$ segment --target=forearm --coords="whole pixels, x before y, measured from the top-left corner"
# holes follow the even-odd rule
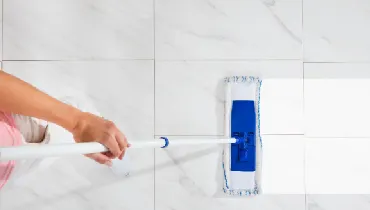
[[[41,119],[60,125],[70,131],[74,128],[77,117],[80,113],[79,110],[71,106],[61,102],[37,89],[31,85],[19,79],[0,70],[0,111],[10,112],[12,113],[35,117]]]

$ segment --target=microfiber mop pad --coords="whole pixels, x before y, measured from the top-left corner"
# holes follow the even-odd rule
[[[223,150],[223,160],[224,184],[223,188],[225,193],[229,195],[246,196],[256,195],[261,193],[261,172],[262,142],[260,135],[259,107],[260,97],[260,88],[262,83],[261,78],[249,76],[234,76],[225,78],[226,88],[225,113],[225,136],[243,140],[243,143],[239,143],[225,144]]]

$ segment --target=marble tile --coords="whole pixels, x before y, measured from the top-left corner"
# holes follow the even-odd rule
[[[307,198],[307,210],[346,210],[351,209],[362,210],[366,210],[370,208],[370,199],[369,195],[352,195],[349,194],[345,195],[308,195]]]
[[[59,160],[49,167],[41,169],[40,168],[24,174],[13,183],[9,181],[0,192],[1,201],[0,206],[1,209],[53,209],[59,204],[73,197],[81,199],[81,204],[86,202],[77,192],[84,188],[88,188],[93,184],[76,172],[72,166],[73,162],[69,163],[64,160]],[[104,167],[104,169],[102,170],[108,170]],[[14,181],[13,177],[12,181]]]
[[[161,60],[187,60],[218,59],[300,59],[302,49],[301,45],[302,13],[302,1],[246,0],[248,1],[240,0],[231,1],[223,0],[212,0],[208,1],[204,0],[155,0],[155,43],[156,59]]]
[[[115,174],[108,167],[100,165],[82,156],[80,157],[62,158],[55,162],[50,167],[33,171],[32,173],[24,174],[19,181],[15,184],[8,186],[0,191],[0,209],[24,210],[29,209],[63,209],[68,207],[68,209],[106,209],[110,210],[129,209],[154,209],[154,184],[153,149],[144,149],[140,151],[129,151],[132,162],[135,166],[129,176],[119,175]],[[140,158],[144,152],[150,158]]]
[[[305,129],[305,134],[309,137],[370,137],[370,132],[367,125],[370,118],[370,112],[368,108],[370,104],[367,96],[370,91],[370,71],[369,73],[370,64],[362,63],[310,63],[304,65],[305,79],[304,85]]]
[[[370,40],[367,38],[370,37],[370,31],[368,26],[370,25],[370,2],[367,0],[310,0],[304,2],[303,6],[304,10],[303,23],[303,30],[304,60],[307,61],[339,62],[362,61],[370,61]]]
[[[18,62],[6,61],[4,65],[4,70],[28,82],[53,96],[58,98],[65,95],[77,97],[84,95],[90,99],[104,117],[113,121],[126,135],[129,141],[154,138],[154,67],[152,61],[88,62]],[[38,170],[22,184],[1,193],[2,200],[6,200],[2,205],[11,209],[53,209],[59,209],[72,206],[76,209],[107,209],[116,210],[125,208],[130,209],[154,209],[154,149],[145,149],[137,150],[133,149],[128,151],[127,156],[131,163],[131,172],[129,176],[118,175],[113,173],[108,167],[102,166],[82,156],[63,158],[52,165],[50,169]],[[23,199],[18,198],[18,202],[12,202],[7,198],[19,193],[26,195]]]
[[[308,194],[327,194],[331,195],[336,194],[346,195],[351,194],[370,194],[370,181],[368,178],[370,175],[370,168],[368,161],[370,158],[370,138],[308,138],[306,141],[306,188]]]
[[[222,191],[222,183],[221,154],[222,148],[218,145],[210,145],[175,147],[164,149],[156,149],[155,161],[156,163],[155,177],[156,209],[174,209],[179,210],[191,209],[195,210],[206,209],[224,210],[229,209],[293,209],[304,210],[305,206],[304,184],[303,145],[302,136],[263,136],[264,147],[263,156],[263,169],[262,182],[264,194],[256,197],[242,198],[235,198],[225,197]],[[186,136],[172,136],[172,142],[179,138],[218,138],[210,136],[206,137]]]
[[[261,61],[239,62],[223,62],[225,61],[209,62],[161,62],[157,61],[155,78],[156,104],[155,108],[156,116],[156,127],[155,131],[156,135],[224,135],[224,92],[223,79],[225,76],[240,75],[260,75],[264,80],[261,89],[261,132],[264,134],[303,134],[303,96],[302,63],[298,61]]]
[[[153,0],[129,0],[125,1],[113,0],[103,1],[95,0],[91,1],[87,0],[68,0],[64,1],[52,0],[37,0],[32,2],[24,0],[4,0],[4,59],[9,60],[77,60],[81,59],[85,60],[108,59],[152,59],[154,55]]]

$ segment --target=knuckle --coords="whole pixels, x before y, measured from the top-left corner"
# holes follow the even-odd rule
[[[121,153],[119,149],[115,149],[117,150],[112,151],[113,155],[116,157],[120,155],[120,153]]]
[[[110,121],[106,121],[106,128],[109,130],[117,128],[116,127],[114,123],[115,122]]]
[[[101,140],[101,143],[106,144],[108,144],[110,140],[109,136],[106,135],[105,134]]]

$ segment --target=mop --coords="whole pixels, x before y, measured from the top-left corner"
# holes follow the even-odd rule
[[[225,77],[226,88],[225,111],[225,135],[239,140],[239,143],[229,144],[225,144],[223,150],[223,159],[222,167],[224,175],[224,182],[223,189],[226,194],[240,196],[251,196],[261,193],[261,184],[262,140],[260,134],[260,114],[259,110],[260,94],[260,89],[262,82],[258,77],[244,76]]]
[[[235,196],[249,196],[261,193],[261,160],[262,146],[259,127],[259,96],[261,81],[258,77],[244,76],[225,77],[226,92],[225,107],[225,137],[221,139],[170,139],[167,137],[161,137],[158,139],[150,140],[130,141],[131,146],[130,149],[151,148],[162,148],[164,149],[168,147],[207,144],[223,144],[222,162],[222,166],[224,178],[223,190],[226,195]],[[105,146],[97,142],[84,142],[82,143],[73,143],[45,144],[37,146],[25,145],[0,147],[0,161],[57,157],[69,155],[97,153],[109,151]],[[114,167],[118,161],[113,162],[113,171],[127,173],[127,169],[123,170]],[[122,163],[128,163],[126,160]]]

